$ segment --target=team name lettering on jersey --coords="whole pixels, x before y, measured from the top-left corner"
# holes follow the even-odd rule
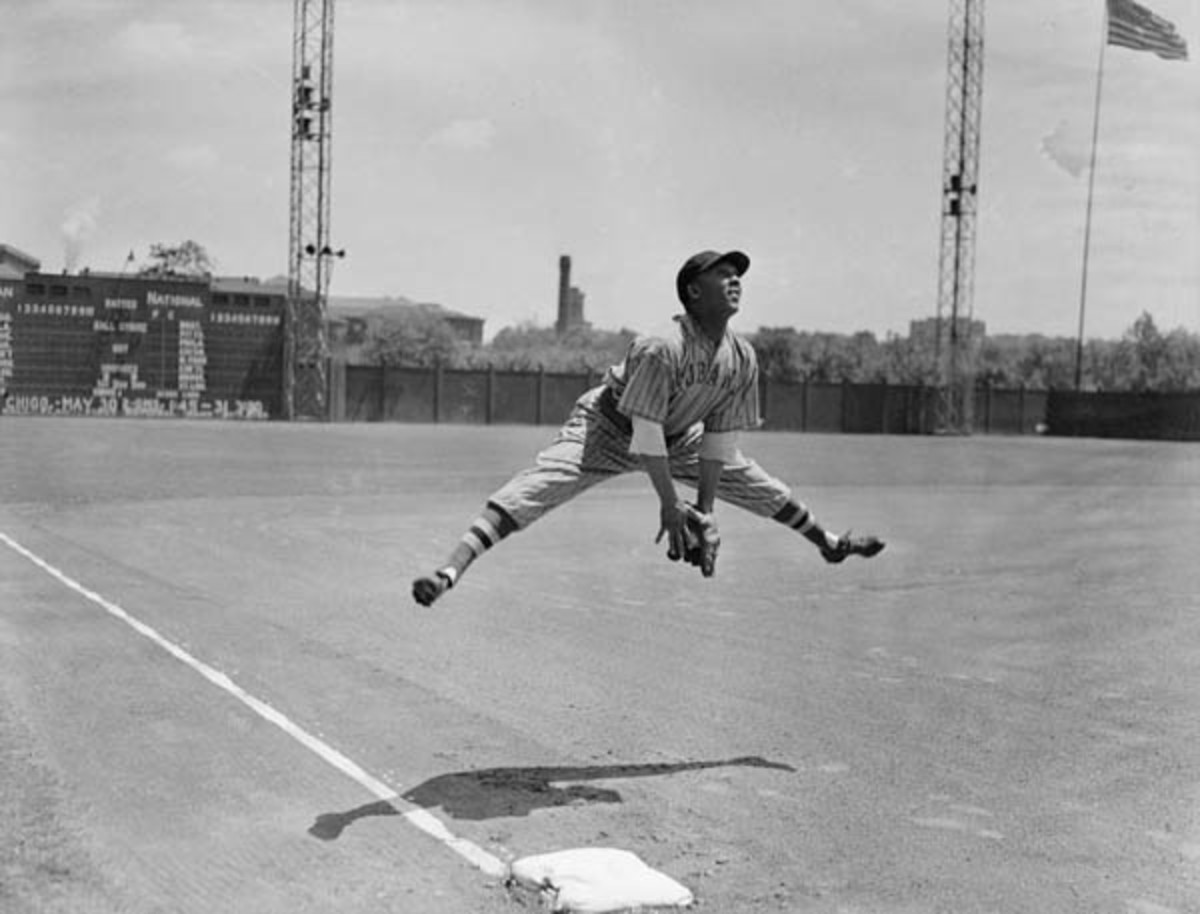
[[[624,362],[610,369],[605,381],[618,399],[618,409],[626,415],[636,415],[662,424],[668,437],[678,434],[696,423],[702,423],[708,431],[733,431],[756,428],[759,424],[757,361],[752,346],[732,332],[727,332],[718,345],[714,345],[687,315],[676,318],[676,333],[660,338],[640,338],[632,344]]]

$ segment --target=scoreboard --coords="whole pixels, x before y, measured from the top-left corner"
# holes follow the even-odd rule
[[[222,293],[220,281],[130,277],[113,274],[63,275],[28,273],[23,280],[0,280],[0,412],[12,415],[143,416],[263,419],[280,416],[282,402],[284,294],[274,287]]]

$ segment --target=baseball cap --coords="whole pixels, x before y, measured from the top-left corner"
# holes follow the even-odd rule
[[[727,262],[733,265],[740,276],[748,270],[751,261],[745,253],[735,250],[723,253],[716,251],[708,250],[693,255],[684,263],[677,275],[676,284],[677,294],[681,302],[686,305],[687,301],[686,286],[698,275],[722,262]]]

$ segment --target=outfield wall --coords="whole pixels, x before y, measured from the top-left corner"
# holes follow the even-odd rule
[[[557,425],[563,421],[578,396],[602,380],[599,373],[554,373],[550,372],[403,368],[335,364],[331,372],[331,418],[335,421],[390,421],[428,423]],[[869,434],[922,434],[934,431],[936,395],[934,389],[910,385],[787,383],[764,380],[760,391],[765,430],[777,430]],[[1045,426],[1047,391],[979,389],[974,404],[974,431],[985,434],[1035,434]]]
[[[576,399],[600,379],[599,374],[561,374],[544,372],[407,368],[334,364],[331,373],[331,418],[335,421],[388,421],[478,424],[558,424],[565,418]]]
[[[1054,391],[1048,398],[1046,421],[1048,434],[1064,436],[1183,440],[1200,441],[1200,393],[1158,393],[1078,392]]]

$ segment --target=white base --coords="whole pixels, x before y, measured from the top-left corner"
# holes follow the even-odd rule
[[[694,903],[694,897],[688,889],[666,875],[651,868],[632,852],[611,848],[579,848],[523,858],[511,865],[511,878],[522,886],[539,891],[551,910],[592,914],[650,907],[685,907]]]

